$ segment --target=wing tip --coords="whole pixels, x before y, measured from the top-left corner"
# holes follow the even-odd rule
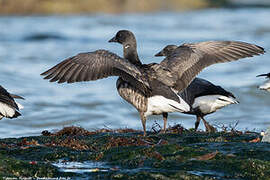
[[[260,49],[259,53],[262,54],[266,53],[265,49],[263,47],[256,45],[255,46],[259,49]]]
[[[46,76],[42,79],[48,80],[46,79],[51,79],[50,75],[52,74],[50,74]]]
[[[47,75],[49,70],[47,71],[46,71],[40,74],[42,76],[43,76]]]

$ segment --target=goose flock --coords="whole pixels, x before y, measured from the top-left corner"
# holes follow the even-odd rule
[[[210,41],[194,43],[186,43],[179,46],[173,45],[168,45],[154,56],[164,56],[164,59],[159,63],[143,64],[138,55],[136,38],[132,32],[127,30],[121,30],[108,42],[121,44],[123,48],[123,57],[104,49],[100,49],[92,52],[80,53],[72,57],[68,58],[41,74],[45,79],[49,79],[50,82],[69,83],[97,80],[111,76],[118,76],[116,84],[117,90],[120,96],[136,108],[139,113],[143,129],[143,135],[146,136],[146,120],[149,115],[162,115],[164,123],[162,131],[164,133],[166,129],[168,113],[177,112],[194,115],[196,116],[195,129],[197,130],[201,119],[203,120],[206,130],[212,132],[213,128],[203,117],[214,112],[230,104],[238,104],[238,102],[232,93],[204,79],[196,77],[203,69],[213,64],[235,61],[244,58],[264,54],[264,49],[258,45],[237,41]],[[15,118],[20,116],[19,110],[23,107],[13,99],[15,98],[23,99],[22,97],[8,93],[2,86],[0,89],[0,118]],[[270,80],[263,85],[259,86],[259,89],[270,91]],[[258,76],[265,76],[270,79],[270,73]]]

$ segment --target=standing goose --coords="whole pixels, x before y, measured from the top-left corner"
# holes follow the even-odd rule
[[[4,117],[12,119],[22,115],[19,112],[20,109],[23,109],[23,106],[16,102],[15,102],[14,98],[19,99],[25,99],[20,96],[8,93],[6,89],[4,89],[1,85],[0,88],[0,120]]]
[[[216,112],[217,110],[222,108],[230,104],[238,104],[238,102],[235,97],[232,93],[225,90],[220,86],[217,86],[206,80],[201,78],[195,78],[189,85],[188,87],[178,94],[192,107],[192,110],[188,112],[183,112],[186,114],[196,115],[195,130],[198,128],[201,118],[203,121],[207,132],[211,132],[215,130],[203,117],[207,115]],[[168,45],[158,53],[154,56],[166,56],[166,57],[170,56],[177,47],[176,45]]]
[[[197,74],[204,68],[212,64],[223,62],[234,61],[241,58],[250,57],[264,53],[263,48],[255,45],[241,42],[219,41],[215,41],[190,44],[184,44],[176,49],[173,54],[172,58],[166,58],[159,64],[155,63],[147,64],[142,64],[138,58],[136,40],[132,32],[125,30],[121,30],[108,42],[117,42],[123,45],[124,59],[115,54],[105,50],[98,50],[93,52],[81,53],[65,60],[40,75],[45,75],[45,79],[51,79],[51,82],[57,81],[59,83],[67,82],[68,83],[95,80],[111,76],[119,76],[117,83],[118,94],[134,106],[139,112],[141,119],[145,137],[146,133],[146,117],[150,115],[156,115],[163,114],[163,118],[167,118],[167,112],[186,112],[190,111],[190,106],[177,94],[185,89]]]
[[[270,92],[270,73],[266,74],[261,74],[256,77],[265,76],[267,78],[269,79],[263,84],[258,87],[260,90],[264,90]]]

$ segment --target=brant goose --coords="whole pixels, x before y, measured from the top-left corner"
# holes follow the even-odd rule
[[[206,80],[201,78],[195,78],[189,85],[188,87],[178,94],[182,97],[183,101],[184,100],[192,107],[191,111],[183,113],[187,114],[196,115],[195,129],[196,131],[202,118],[203,121],[207,132],[215,131],[215,128],[210,125],[203,117],[207,115],[213,113],[222,108],[230,104],[237,104],[239,103],[231,92],[224,90],[221,86],[217,86]],[[168,45],[158,53],[154,56],[166,56],[166,57],[170,56],[177,47],[176,45]]]
[[[266,74],[261,74],[256,77],[265,76],[267,78],[269,79],[263,84],[258,87],[260,90],[265,90],[269,92],[270,92],[270,73]]]
[[[45,75],[45,79],[50,79],[51,82],[56,82],[61,83],[65,82],[70,83],[84,81],[96,80],[110,76],[119,76],[117,83],[117,88],[120,96],[133,105],[139,112],[141,119],[145,137],[146,133],[146,117],[150,115],[157,115],[162,114],[166,120],[168,112],[186,112],[190,111],[190,106],[177,94],[185,89],[198,73],[204,68],[210,65],[217,63],[233,61],[246,57],[250,57],[264,53],[264,49],[255,45],[241,42],[223,41],[213,41],[190,44],[184,44],[176,49],[170,58],[166,58],[159,64],[155,63],[147,64],[142,64],[138,57],[137,50],[136,39],[132,32],[125,30],[121,30],[108,42],[117,42],[123,45],[124,59],[115,54],[105,50],[99,50],[85,53],[81,53],[75,56],[69,58],[61,62],[40,75]]]
[[[24,99],[23,97],[16,95],[8,93],[6,89],[4,89],[1,85],[0,88],[0,120],[4,117],[12,119],[22,115],[19,112],[20,109],[23,109],[23,106],[16,102],[15,102],[14,98],[19,99]]]

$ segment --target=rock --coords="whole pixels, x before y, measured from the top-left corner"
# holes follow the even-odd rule
[[[197,132],[184,129],[180,131],[174,131],[164,134],[153,133],[149,132],[147,137],[143,137],[141,132],[129,129],[113,130],[100,130],[91,132],[79,127],[67,127],[55,133],[46,131],[42,136],[0,139],[0,179],[4,178],[37,177],[55,178],[60,177],[64,179],[177,179],[270,179],[270,143],[260,143],[261,134],[254,132],[242,132],[238,131],[209,133],[203,132]]]

